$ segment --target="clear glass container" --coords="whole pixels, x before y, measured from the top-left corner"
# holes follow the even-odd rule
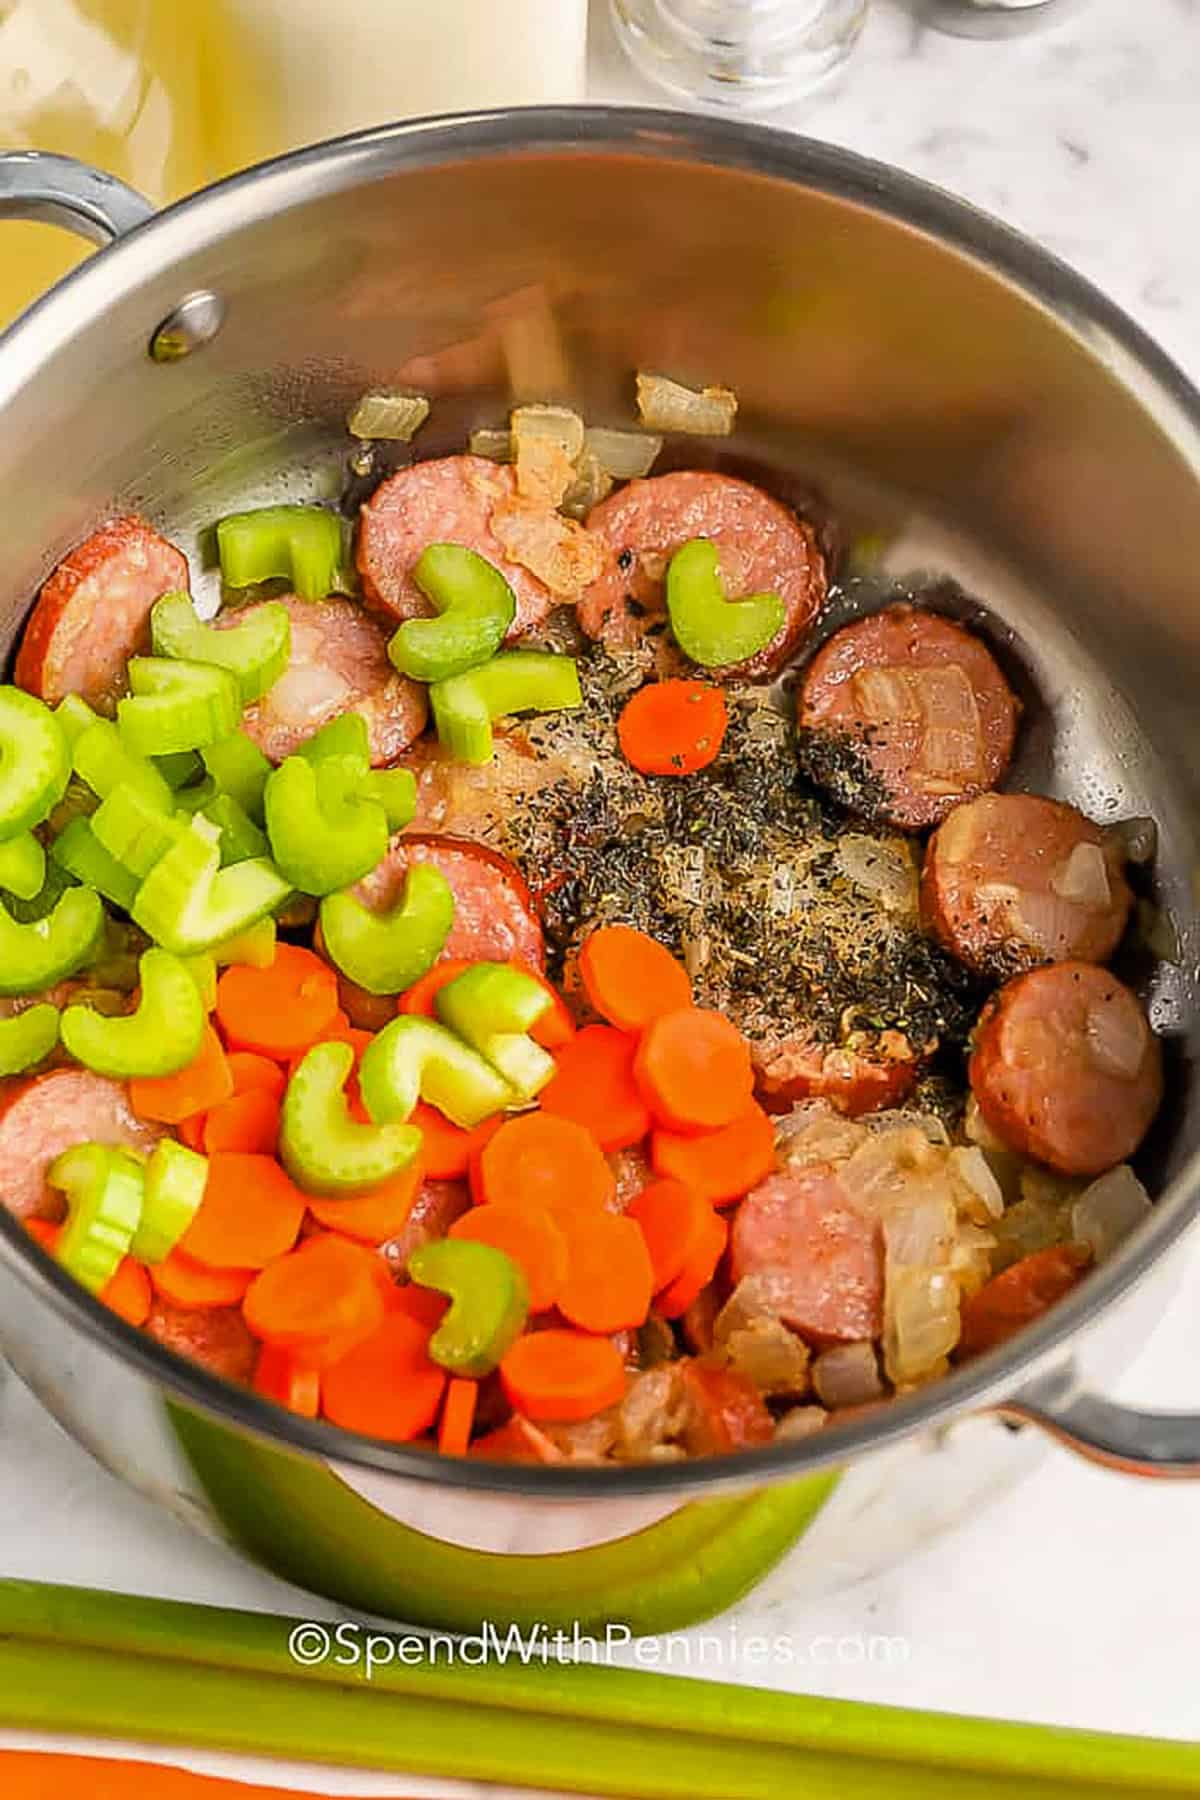
[[[628,56],[643,75],[685,101],[728,110],[763,111],[813,91],[827,82],[845,62],[865,22],[869,0],[609,0],[616,33]]]
[[[1075,9],[1079,0],[923,0],[922,13],[926,22],[949,33],[962,36],[989,37],[1008,36],[1052,22],[1058,22]]]

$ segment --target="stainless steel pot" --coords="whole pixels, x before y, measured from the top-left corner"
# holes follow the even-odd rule
[[[674,1626],[724,1606],[802,1537],[787,1568],[794,1589],[856,1575],[995,1492],[1026,1463],[1038,1424],[1084,1453],[1145,1475],[1200,1473],[1200,1417],[1133,1413],[1091,1392],[1160,1305],[1176,1247],[1200,1203],[1194,1156],[1200,1123],[1195,1077],[1196,682],[1200,672],[1200,397],[1132,323],[1069,270],[968,207],[887,168],[791,135],[664,112],[581,109],[485,115],[399,127],[309,150],[222,184],[155,218],[125,189],[61,158],[0,157],[0,215],[46,218],[112,243],[0,339],[0,487],[6,523],[0,614],[7,647],[39,582],[63,551],[113,508],[140,507],[202,562],[205,523],[247,501],[337,493],[345,477],[345,410],[366,386],[408,379],[439,393],[427,448],[455,448],[468,424],[498,420],[513,395],[561,390],[595,419],[628,419],[632,370],[652,366],[737,389],[751,447],[822,481],[839,507],[889,523],[894,567],[930,566],[956,575],[1005,621],[1031,696],[1021,774],[1098,812],[1153,812],[1161,827],[1160,888],[1182,937],[1183,963],[1152,978],[1153,1014],[1169,1040],[1173,1096],[1147,1161],[1159,1204],[1133,1241],[1033,1330],[928,1390],[805,1441],[732,1460],[613,1470],[488,1466],[362,1440],[292,1417],[173,1358],[34,1260],[21,1232],[0,1209],[0,1343],[11,1364],[82,1443],[124,1478],[293,1579],[375,1613],[473,1629],[482,1618]]]

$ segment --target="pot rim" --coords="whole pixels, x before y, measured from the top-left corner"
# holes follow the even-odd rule
[[[63,339],[92,326],[107,304],[136,290],[149,274],[210,247],[233,230],[316,198],[409,169],[497,156],[613,154],[703,165],[803,187],[862,207],[977,265],[1041,308],[1106,366],[1200,473],[1200,394],[1172,359],[1118,306],[1052,254],[961,199],[902,171],[850,151],[767,126],[655,108],[583,106],[502,109],[422,119],[341,137],[258,165],[177,203],[85,262],[0,336],[0,407],[35,375]],[[288,1413],[253,1392],[222,1381],[146,1337],[87,1294],[40,1250],[14,1217],[0,1206],[0,1257],[50,1308],[131,1364],[176,1400],[293,1452],[457,1490],[548,1500],[623,1498],[640,1495],[679,1499],[802,1477],[1013,1399],[1024,1384],[1057,1362],[1074,1334],[1119,1300],[1185,1232],[1200,1208],[1200,1154],[1192,1157],[1130,1241],[1072,1294],[1011,1341],[914,1394],[796,1442],[679,1463],[592,1468],[516,1465],[441,1456],[433,1451],[363,1437]]]

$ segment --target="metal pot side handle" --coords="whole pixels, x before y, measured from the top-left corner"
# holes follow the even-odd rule
[[[24,220],[57,225],[102,247],[124,236],[152,217],[156,209],[144,197],[114,177],[73,158],[52,153],[22,150],[0,154],[0,219]]]
[[[1183,1412],[1157,1413],[1128,1408],[1079,1389],[1069,1367],[1036,1380],[995,1409],[1003,1418],[1039,1426],[1071,1450],[1097,1464],[1136,1476],[1164,1478],[1200,1478],[1200,1416]]]

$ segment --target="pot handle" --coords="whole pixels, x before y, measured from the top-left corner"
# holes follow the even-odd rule
[[[73,158],[46,152],[22,150],[0,154],[0,218],[48,223],[62,227],[98,246],[105,246],[133,230],[154,215],[155,208],[144,197],[114,177]]]
[[[1166,1478],[1200,1478],[1200,1415],[1181,1412],[1156,1413],[1123,1406],[1079,1389],[1069,1366],[1041,1377],[995,1408],[1004,1418],[1041,1427],[1066,1447],[1097,1464],[1138,1476]]]

